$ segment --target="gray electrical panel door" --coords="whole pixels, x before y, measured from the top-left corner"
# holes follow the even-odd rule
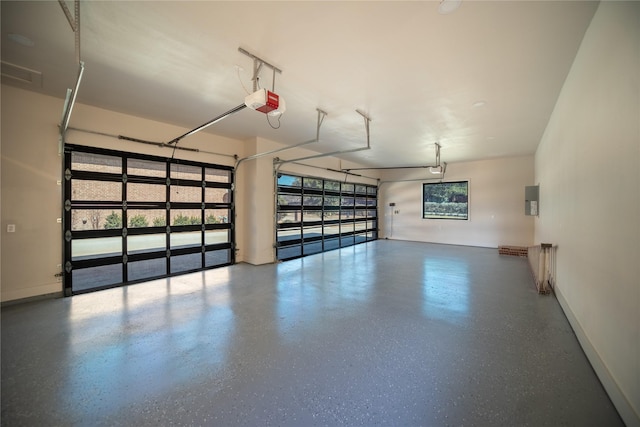
[[[539,215],[539,186],[525,186],[525,215],[534,216]]]

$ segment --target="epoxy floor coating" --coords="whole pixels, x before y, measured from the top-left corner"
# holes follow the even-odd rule
[[[252,266],[244,264],[68,298],[7,306],[2,309],[2,426],[143,426],[150,425],[273,426],[395,425],[400,426],[612,426],[623,424],[585,357],[555,297],[537,295],[525,259],[497,255],[498,250],[382,240],[274,265]]]

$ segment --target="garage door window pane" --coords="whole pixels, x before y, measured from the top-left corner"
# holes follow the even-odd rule
[[[195,232],[191,232],[171,233],[170,238],[171,249],[185,248],[190,247],[199,246],[201,245],[202,233],[199,231]]]
[[[78,171],[86,171],[118,174],[122,173],[122,163],[121,158],[112,156],[94,153],[73,152],[71,158],[72,163],[71,168]]]
[[[277,182],[278,186],[297,187],[301,187],[302,179],[301,177],[298,177],[290,175],[284,175],[284,174],[279,176]]]
[[[197,225],[202,224],[202,211],[199,209],[171,209],[171,226]]]
[[[119,218],[120,226],[114,228],[121,228],[122,211],[120,210],[115,211],[108,209],[75,209],[71,211],[71,222],[72,220],[71,228],[73,231],[92,230],[101,230],[108,229],[110,225],[115,225],[106,221],[109,219]]]
[[[122,199],[122,184],[118,182],[100,181],[86,180],[72,180],[71,187],[71,200],[76,201],[116,201],[120,202]]]
[[[231,178],[231,171],[225,170],[206,168],[205,171],[205,181],[210,182],[229,183]]]
[[[302,215],[302,211],[296,210],[298,211],[282,211],[277,214],[277,220],[278,224],[295,223],[301,222]]]
[[[171,164],[171,179],[180,179],[202,181],[202,171],[201,167],[189,165],[175,164]]]
[[[200,187],[180,186],[172,185],[171,190],[170,201],[173,203],[200,203],[202,200],[202,188]]]
[[[216,224],[229,223],[229,209],[207,209],[205,212],[205,224]]]
[[[175,274],[180,272],[187,271],[196,270],[202,268],[202,254],[197,253],[195,254],[191,254],[175,256],[172,256],[170,260],[171,266],[171,273]]]
[[[303,213],[303,222],[307,223],[310,222],[318,222],[322,220],[322,211],[318,210],[317,211],[313,210],[311,211],[305,210]]]
[[[208,188],[208,186],[205,190],[205,203],[230,203],[230,190],[221,188]]]
[[[130,228],[134,228],[157,227],[166,225],[166,210],[147,210],[131,209],[127,211],[128,222],[127,226]]]
[[[166,275],[166,258],[159,258],[155,259],[132,262],[128,262],[128,280],[131,281],[146,279]]]
[[[103,237],[99,238],[79,239],[72,240],[71,256],[73,261],[78,260],[92,259],[105,257],[122,255],[122,237]]]
[[[75,291],[81,291],[104,286],[113,285],[123,282],[122,264],[116,264],[112,265],[108,265],[82,269],[73,270],[72,273],[73,286]]]
[[[127,164],[127,174],[133,176],[158,177],[166,177],[166,164],[154,161],[139,159],[128,159]]]
[[[166,186],[164,185],[137,183],[127,183],[127,201],[138,202],[166,202]]]
[[[160,234],[152,234],[133,236],[128,236],[127,249],[128,254],[162,251],[166,250],[166,233]]]
[[[229,264],[231,261],[231,251],[228,249],[222,249],[224,250],[209,251],[205,253],[205,267],[212,267],[220,265]]]
[[[292,228],[294,229],[290,229],[278,230],[277,234],[277,238],[278,242],[284,242],[293,240],[297,240],[301,238],[301,230],[298,228]]]
[[[205,245],[210,245],[217,244],[226,243],[230,241],[230,235],[229,230],[207,230],[205,233]]]

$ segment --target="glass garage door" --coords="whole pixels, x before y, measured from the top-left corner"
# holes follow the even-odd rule
[[[233,168],[222,166],[71,145],[65,146],[64,206],[64,277],[65,295],[71,295],[135,282],[232,264],[234,260],[233,241],[233,202],[232,198]]]
[[[377,239],[377,186],[349,183],[318,178],[281,174],[277,180],[277,222],[276,226],[277,242],[277,259],[282,260],[291,259],[365,242]]]

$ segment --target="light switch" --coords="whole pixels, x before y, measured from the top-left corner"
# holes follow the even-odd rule
[[[16,227],[15,224],[8,224],[7,227],[7,232],[10,233],[14,233],[16,231]]]

